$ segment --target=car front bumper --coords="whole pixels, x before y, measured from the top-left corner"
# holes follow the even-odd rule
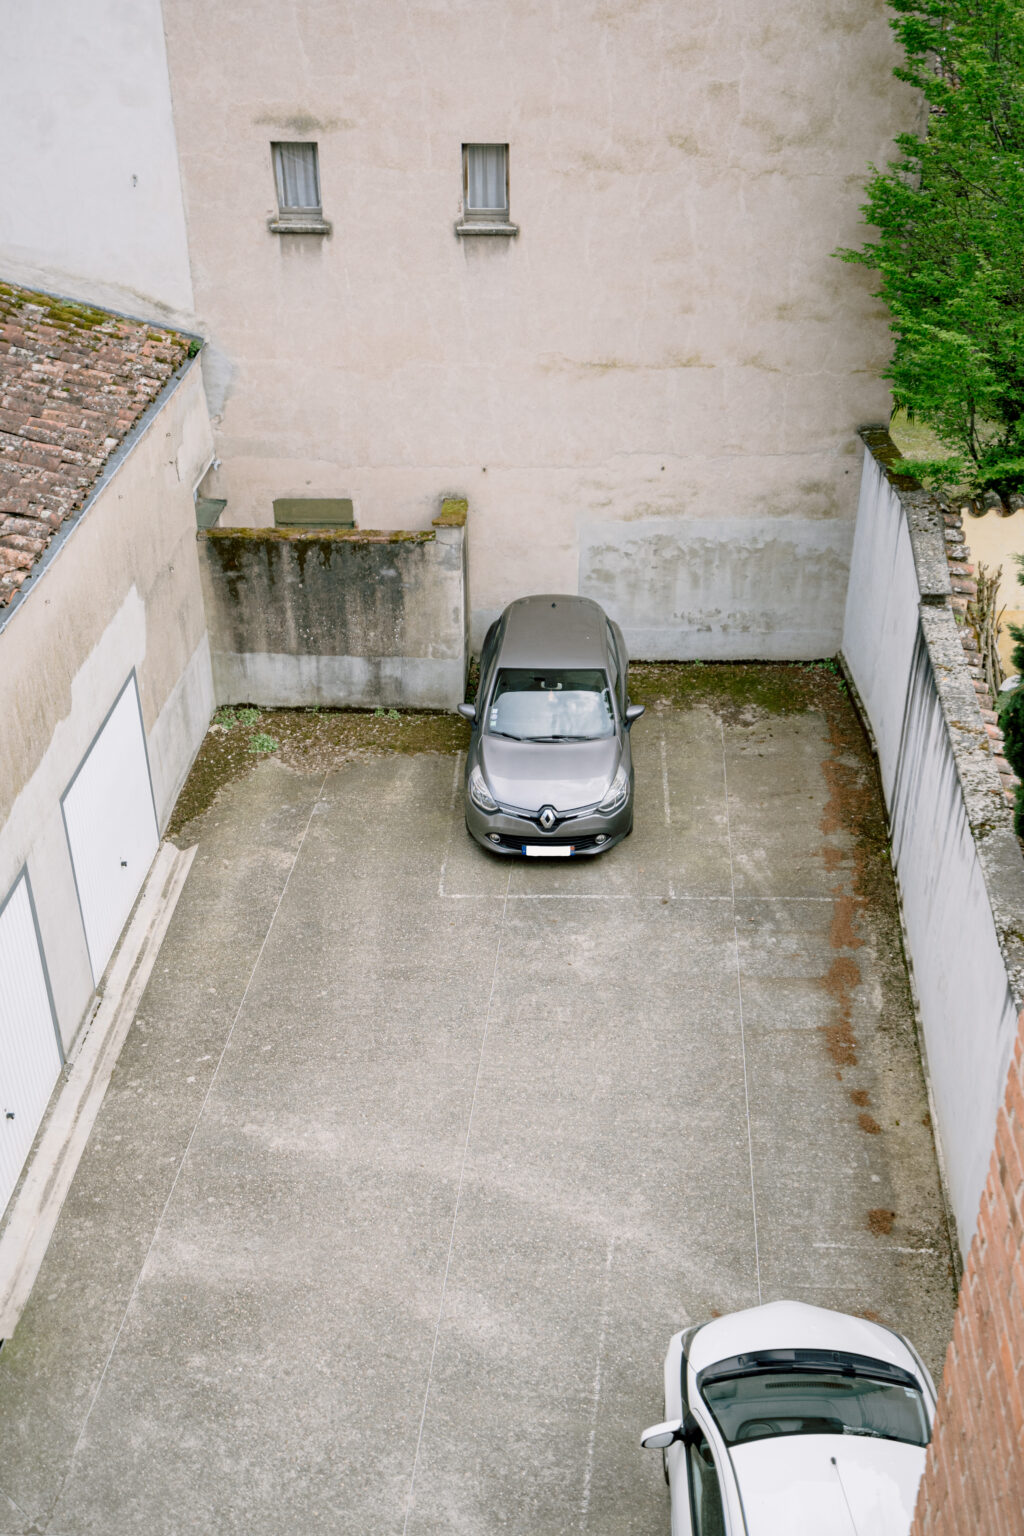
[[[572,848],[574,856],[590,856],[604,852],[630,833],[633,822],[633,802],[632,791],[622,807],[610,815],[594,811],[561,820],[549,833],[544,831],[536,820],[503,808],[493,813],[483,812],[473,802],[466,793],[466,826],[475,840],[491,853],[523,857],[524,846]]]

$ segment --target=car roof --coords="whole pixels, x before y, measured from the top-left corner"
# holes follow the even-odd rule
[[[899,1337],[884,1327],[868,1320],[799,1302],[777,1301],[715,1319],[699,1329],[686,1350],[691,1368],[695,1373],[718,1361],[763,1350],[782,1349],[834,1350],[871,1357],[897,1366],[920,1378],[920,1369],[912,1354]]]
[[[507,607],[502,616],[504,628],[499,655],[500,665],[508,667],[554,666],[606,668],[608,662],[609,646],[607,617],[600,605],[590,599],[566,594],[538,594],[516,600]]]

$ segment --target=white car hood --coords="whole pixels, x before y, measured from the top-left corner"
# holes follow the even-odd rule
[[[491,792],[500,804],[534,812],[549,804],[561,813],[597,803],[605,796],[620,761],[621,745],[615,736],[580,742],[519,742],[484,734],[479,747],[480,766]]]
[[[890,1440],[838,1434],[777,1436],[736,1446],[730,1452],[742,1498],[748,1536],[909,1536],[917,1490],[925,1461],[926,1449]]]

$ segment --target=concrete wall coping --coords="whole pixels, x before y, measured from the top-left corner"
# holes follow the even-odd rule
[[[220,527],[197,530],[197,538],[201,541],[242,539],[252,543],[340,542],[360,544],[399,543],[419,543],[434,542],[438,535],[432,530],[379,530],[331,528],[241,527]]]
[[[946,547],[942,510],[935,497],[923,489],[916,479],[899,471],[902,455],[885,427],[869,427],[861,430],[860,435],[870,453],[881,468],[901,503],[907,522],[922,602],[941,603],[952,594]]]
[[[432,520],[432,526],[436,528],[465,528],[468,512],[468,500],[464,498],[447,498],[443,500],[440,514]]]
[[[921,595],[920,619],[967,816],[978,857],[1015,1006],[1024,1008],[1024,858],[1013,828],[1013,814],[1005,794],[961,640],[961,633],[953,607],[942,507],[914,478],[898,472],[899,452],[885,428],[869,428],[860,433],[868,451],[883,470],[900,503],[906,518]]]

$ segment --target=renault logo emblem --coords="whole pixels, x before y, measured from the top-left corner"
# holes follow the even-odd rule
[[[542,809],[539,818],[540,824],[545,831],[550,831],[554,826],[557,820],[557,816],[555,811],[551,806],[547,806]]]

